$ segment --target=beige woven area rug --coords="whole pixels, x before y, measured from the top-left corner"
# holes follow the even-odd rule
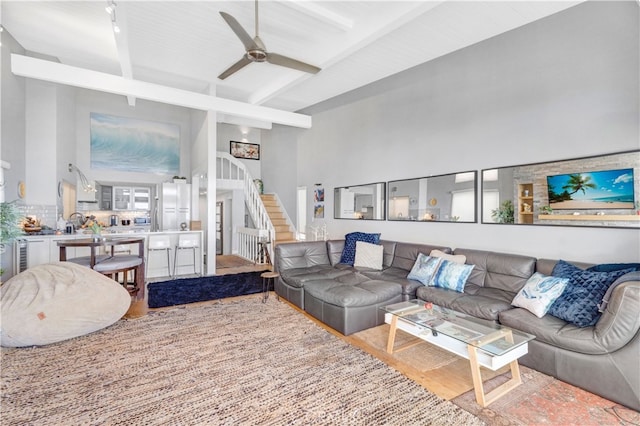
[[[370,355],[350,345],[318,326],[286,304],[270,298],[266,304],[261,303],[261,297],[253,295],[229,300],[152,312],[140,319],[122,320],[110,327],[89,335],[44,347],[2,350],[0,425],[266,425],[481,425],[482,421],[453,404],[438,397]]]

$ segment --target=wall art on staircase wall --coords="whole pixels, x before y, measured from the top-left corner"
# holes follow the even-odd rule
[[[258,144],[247,143],[234,141],[230,141],[230,154],[235,157],[245,159],[260,160],[260,145]]]
[[[177,176],[180,172],[180,126],[173,124],[149,121],[97,113],[90,113],[90,161],[91,169],[107,169],[134,172],[167,174]]]
[[[320,219],[324,218],[324,189],[320,184],[316,184],[314,190],[314,218]]]

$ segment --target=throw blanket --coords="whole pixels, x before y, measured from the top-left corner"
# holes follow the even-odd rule
[[[608,289],[604,296],[602,302],[598,306],[600,312],[604,312],[609,302],[610,297],[614,289],[619,285],[625,282],[632,281],[640,281],[640,271],[634,271],[636,272],[631,272],[624,275],[616,280]]]

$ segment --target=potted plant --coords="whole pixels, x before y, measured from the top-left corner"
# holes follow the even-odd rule
[[[0,205],[0,253],[4,253],[9,243],[22,234],[22,230],[20,225],[21,219],[21,215],[15,202],[2,202]],[[0,277],[5,271],[0,268]]]
[[[514,206],[512,200],[507,200],[500,204],[500,206],[496,209],[492,210],[491,215],[495,222],[500,223],[514,223]]]
[[[553,210],[550,206],[542,206],[538,209],[540,210],[540,214],[544,215],[548,215],[552,214]]]

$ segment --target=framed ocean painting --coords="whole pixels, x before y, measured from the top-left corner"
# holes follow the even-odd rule
[[[90,169],[105,169],[134,172],[176,175],[180,174],[180,129],[179,125],[121,117],[97,113],[90,113]]]

